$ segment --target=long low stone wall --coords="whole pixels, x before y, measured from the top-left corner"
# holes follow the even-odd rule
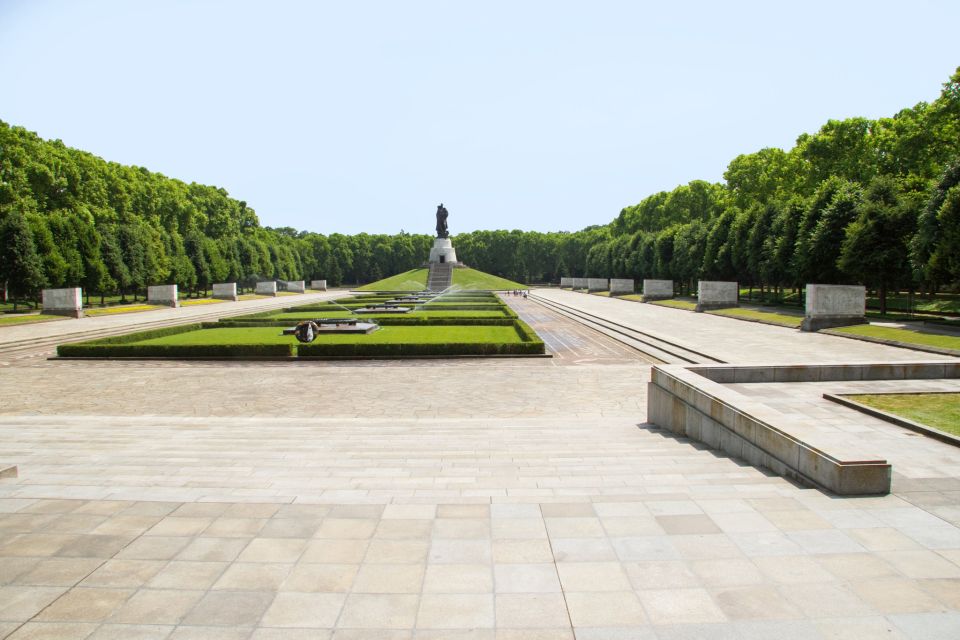
[[[161,285],[149,286],[147,290],[147,295],[148,303],[158,305],[174,307],[179,307],[178,287],[175,283],[171,285]]]
[[[78,318],[83,317],[82,304],[82,288],[62,288],[60,289],[42,289],[42,312],[45,314],[60,315]]]
[[[644,301],[652,300],[669,299],[674,297],[674,283],[672,280],[658,279],[643,279],[643,297]]]
[[[313,290],[327,291],[327,280],[323,279],[324,280],[312,280],[310,287]]]
[[[648,388],[648,421],[783,476],[842,495],[869,495],[890,493],[891,467],[886,460],[874,459],[855,451],[826,451],[816,445],[818,426],[815,419],[801,415],[787,415],[727,388],[724,384],[739,383],[960,378],[960,362],[917,362],[893,364],[882,363],[770,366],[699,365],[695,366],[659,365],[653,367]]]
[[[713,281],[699,281],[698,290],[698,300],[695,311],[700,312],[708,310],[736,307],[738,306],[738,297],[739,291],[737,282]]]
[[[609,281],[605,278],[587,278],[587,290],[592,292],[593,291],[604,291],[608,290],[609,286]]]
[[[821,329],[866,323],[866,294],[865,287],[854,285],[835,285],[807,284],[806,289],[805,316],[801,326],[802,331],[817,331]]]
[[[235,283],[216,283],[212,285],[212,297],[215,299],[234,301],[238,301],[237,284]]]

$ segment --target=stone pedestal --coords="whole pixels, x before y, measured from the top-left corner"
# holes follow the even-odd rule
[[[276,282],[274,281],[256,282],[255,294],[259,295],[268,296],[277,296],[277,291]]]
[[[625,295],[634,294],[635,284],[633,279],[610,279],[609,287],[610,295]]]
[[[806,290],[805,316],[800,329],[806,331],[816,331],[826,328],[846,326],[866,323],[865,310],[866,297],[864,286],[808,284]]]
[[[290,292],[299,293],[305,293],[305,281],[286,281],[286,291]]]
[[[571,288],[573,285],[573,277],[561,277],[560,282],[560,288]]]
[[[609,281],[605,278],[587,278],[587,289],[589,292],[598,291],[603,291],[608,290],[609,286]]]
[[[738,282],[711,281],[699,281],[698,292],[698,301],[695,311],[700,312],[707,310],[738,307]]]
[[[670,299],[674,297],[674,283],[672,280],[658,279],[643,279],[643,297],[644,301],[655,300]]]
[[[67,316],[77,318],[83,317],[82,302],[82,288],[65,288],[63,289],[46,289],[42,290],[42,313],[47,314]]]
[[[436,238],[433,247],[430,251],[429,258],[429,263],[457,263],[457,258],[455,250],[452,245],[450,238]]]
[[[586,289],[588,285],[588,278],[573,277],[572,280],[572,287],[574,290],[581,289]]]
[[[234,301],[238,301],[237,287],[237,283],[215,283],[212,287],[212,298],[217,299]]]
[[[327,280],[312,280],[310,287],[313,290],[327,291]]]
[[[147,292],[148,303],[158,305],[171,307],[175,308],[179,307],[178,287],[175,283],[171,285],[163,285],[149,286]]]

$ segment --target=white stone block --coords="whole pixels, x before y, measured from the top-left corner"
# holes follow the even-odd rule
[[[609,284],[609,290],[611,295],[633,294],[635,290],[635,283],[633,279],[610,279]]]
[[[738,306],[738,293],[739,291],[737,282],[716,281],[699,281],[698,292],[698,302],[695,311],[700,312],[706,310],[726,308]]]
[[[270,296],[277,296],[277,287],[275,281],[256,282],[255,294],[259,295]]]
[[[82,288],[64,288],[62,289],[42,289],[42,312],[47,314],[68,316],[79,318],[83,316],[82,305]]]
[[[560,288],[569,288],[573,286],[573,277],[561,277],[560,282]]]
[[[290,292],[299,293],[305,293],[305,281],[286,281],[286,291]]]
[[[169,306],[174,308],[179,307],[178,287],[175,283],[171,285],[157,285],[148,287],[147,292],[148,303],[158,305]]]
[[[237,284],[235,283],[216,283],[212,285],[213,291],[211,296],[215,299],[238,301]]]
[[[658,279],[643,279],[643,296],[645,300],[650,300],[669,299],[674,297],[674,283],[672,280]]]
[[[588,278],[574,277],[572,280],[572,285],[573,289],[586,289],[588,285]]]
[[[806,289],[806,298],[805,315],[801,328],[805,331],[817,331],[825,328],[865,323],[866,299],[865,287],[857,285],[837,285],[807,284]]]
[[[606,291],[609,287],[609,283],[608,279],[604,278],[587,278],[587,287],[588,291]]]
[[[327,280],[323,279],[324,280],[312,280],[310,287],[313,290],[327,291]]]
[[[436,238],[429,254],[429,262],[434,263],[457,263],[457,257],[450,238]]]

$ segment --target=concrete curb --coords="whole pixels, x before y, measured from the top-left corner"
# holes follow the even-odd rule
[[[836,394],[824,393],[823,398],[879,419],[892,423],[896,425],[927,436],[953,446],[960,447],[960,438],[932,427],[869,406],[848,398],[843,394]],[[875,395],[934,395],[938,393],[953,393],[951,392],[928,392],[924,393],[897,394],[895,393]]]

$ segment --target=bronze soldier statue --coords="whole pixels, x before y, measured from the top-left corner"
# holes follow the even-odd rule
[[[448,238],[449,236],[448,228],[447,224],[448,212],[442,203],[437,207],[436,218],[436,232],[438,238]]]

